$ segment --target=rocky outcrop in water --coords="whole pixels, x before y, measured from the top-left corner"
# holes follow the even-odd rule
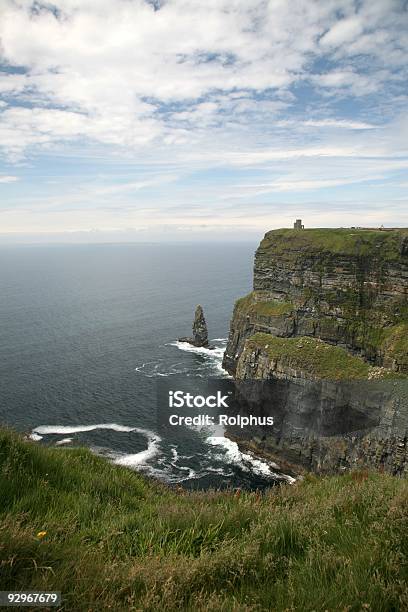
[[[210,348],[208,340],[208,331],[204,314],[203,309],[201,305],[197,305],[195,312],[194,320],[192,328],[193,336],[191,337],[184,337],[178,339],[182,342],[187,342],[194,346],[199,347]]]
[[[271,455],[316,471],[332,471],[362,465],[382,467],[395,473],[407,471],[408,393],[408,230],[367,230],[353,229],[276,230],[267,233],[255,255],[253,292],[236,302],[223,365],[235,377],[243,398],[247,398],[249,407],[262,405],[264,411],[278,416],[277,424],[272,431],[261,431],[245,442]],[[332,419],[331,431],[306,425]],[[256,400],[254,404],[254,388],[249,394],[247,381],[256,381]],[[366,417],[364,427],[355,417],[356,413]],[[352,394],[347,388],[354,384]],[[260,383],[268,380],[267,388]]]

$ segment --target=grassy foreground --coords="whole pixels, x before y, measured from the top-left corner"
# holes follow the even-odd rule
[[[328,478],[308,477],[304,482],[275,488],[265,495],[246,492],[187,492],[172,490],[126,469],[114,466],[83,449],[50,449],[22,440],[16,433],[0,430],[0,590],[59,590],[63,592],[64,610],[228,610],[251,611],[269,610],[306,611],[334,610],[351,611],[370,610],[375,611],[408,610],[408,481],[381,474],[358,473]]]

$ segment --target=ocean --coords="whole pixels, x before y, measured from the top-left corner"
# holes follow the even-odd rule
[[[272,486],[285,479],[266,461],[241,452],[235,442],[220,436],[207,428],[177,428],[177,435],[164,436],[157,422],[158,381],[163,378],[179,377],[217,378],[227,376],[221,367],[234,301],[251,290],[254,244],[210,244],[133,244],[12,246],[0,247],[0,422],[26,433],[40,444],[63,446],[67,449],[83,444],[111,461],[145,473],[172,485],[198,489],[239,487],[257,490]],[[177,341],[177,337],[190,335],[195,306],[199,303],[203,306],[214,350],[195,348]]]

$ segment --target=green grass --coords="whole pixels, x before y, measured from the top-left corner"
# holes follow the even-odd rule
[[[356,343],[367,348],[379,349],[386,339],[393,335],[398,326],[400,336],[407,338],[408,334],[401,327],[408,328],[408,306],[406,296],[381,303],[376,292],[365,291],[358,287],[339,290],[324,291],[320,289],[313,291],[309,288],[304,289],[304,297],[306,302],[312,303],[318,313],[318,318],[324,322],[327,304],[332,311],[336,309],[338,313],[345,321],[348,334],[352,334]],[[408,348],[408,340],[405,340],[405,353]],[[337,324],[334,318],[332,323]]]
[[[246,312],[252,304],[253,302],[253,292],[250,293],[238,299],[235,303],[235,305],[234,310],[239,312],[243,311],[242,312],[246,313]]]
[[[393,261],[401,258],[401,248],[402,240],[408,236],[408,228],[391,231],[343,228],[338,229],[320,228],[314,228],[305,230],[283,229],[273,230],[267,233],[261,243],[260,249],[275,254],[301,250],[305,256],[308,253],[324,253],[353,255],[359,257],[368,256],[387,261]]]
[[[345,349],[328,344],[318,339],[309,337],[282,338],[263,333],[257,333],[248,339],[245,347],[248,351],[258,347],[266,351],[270,358],[279,360],[284,364],[296,369],[301,369],[313,377],[321,379],[341,380],[354,379],[367,379],[370,368],[369,364],[359,357],[351,354]]]
[[[255,292],[252,292],[236,301],[236,309],[244,314],[252,315],[253,314],[266,317],[277,317],[292,313],[294,310],[294,305],[290,302],[283,302],[275,300],[268,300],[256,301]]]
[[[359,345],[365,348],[367,354],[381,354],[383,361],[388,368],[393,361],[398,365],[399,371],[407,376],[408,372],[408,322],[402,321],[396,325],[386,326],[382,326],[381,317],[382,313],[373,311],[370,316],[362,317],[348,318],[346,325],[349,334],[353,335],[355,345]]]
[[[383,342],[383,349],[388,358],[395,360],[399,365],[402,371],[408,372],[408,323],[404,322],[388,330],[385,335],[385,339]]]
[[[301,249],[306,252],[330,253],[360,256],[368,255],[373,257],[373,254],[380,259],[389,261],[399,259],[401,255],[401,241],[408,233],[406,229],[391,231],[348,229],[333,229],[317,228],[298,231],[289,229],[275,230],[268,232],[261,244],[261,248],[272,248],[276,252]]]
[[[408,481],[381,474],[356,473],[328,478],[309,477],[295,485],[277,487],[264,495],[248,492],[187,492],[168,488],[123,468],[114,466],[82,449],[47,448],[25,441],[12,432],[0,429],[0,590],[62,590],[65,610],[90,611],[119,610],[268,611],[374,610],[378,612],[405,610],[408,606]],[[47,532],[43,539],[36,534],[41,531]]]
[[[294,308],[293,304],[288,302],[270,301],[266,301],[264,302],[257,302],[253,304],[250,310],[258,315],[267,317],[274,316],[281,316],[293,312]]]

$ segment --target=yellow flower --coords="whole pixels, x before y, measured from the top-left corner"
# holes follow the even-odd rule
[[[37,537],[42,538],[46,536],[47,535],[47,531],[40,531],[37,533]]]

